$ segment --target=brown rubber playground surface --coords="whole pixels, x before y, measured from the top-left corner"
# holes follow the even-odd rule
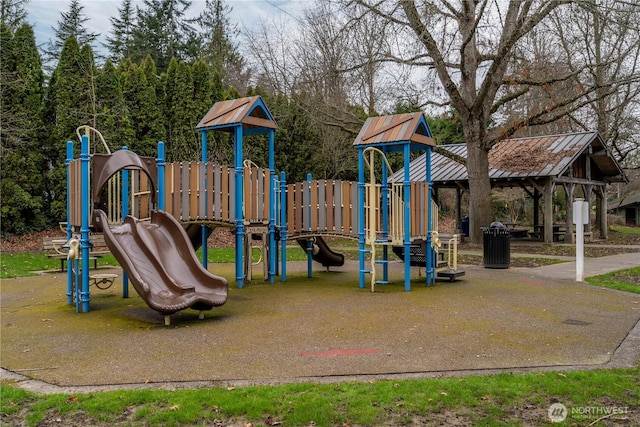
[[[16,374],[63,388],[81,386],[122,387],[126,384],[142,386],[170,384],[174,387],[233,384],[261,384],[308,381],[334,381],[369,378],[438,376],[498,370],[559,369],[638,366],[640,295],[599,288],[570,280],[550,278],[535,269],[519,268],[497,270],[465,265],[466,275],[454,282],[441,281],[427,288],[415,269],[411,292],[403,292],[402,264],[394,263],[391,268],[393,284],[377,287],[377,292],[358,288],[357,263],[351,262],[328,273],[317,266],[313,278],[307,278],[305,263],[288,263],[288,282],[265,283],[259,280],[237,289],[233,280],[234,266],[227,264],[210,264],[209,271],[229,278],[230,292],[227,304],[207,312],[201,321],[196,311],[187,310],[171,316],[171,326],[164,326],[164,317],[148,308],[131,287],[129,299],[123,299],[120,268],[100,270],[120,274],[115,285],[105,291],[91,287],[91,312],[79,313],[66,304],[66,274],[50,273],[32,277],[2,280],[1,300],[1,364],[3,376]],[[617,357],[618,351],[631,348],[631,353]],[[261,275],[256,267],[254,277]]]

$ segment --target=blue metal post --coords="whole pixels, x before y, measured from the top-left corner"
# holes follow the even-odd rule
[[[73,141],[67,141],[65,166],[66,170],[66,181],[67,195],[66,199],[67,235],[67,242],[71,239],[72,235],[71,214],[71,199],[70,164],[73,159]],[[70,306],[74,303],[72,298],[73,294],[74,279],[72,269],[72,261],[67,261],[67,301]]]
[[[358,204],[359,230],[358,234],[359,244],[359,287],[364,289],[365,285],[365,231],[365,210],[364,206],[365,202],[365,187],[364,158],[363,149],[358,149]]]
[[[410,144],[406,143],[403,147],[403,157],[404,177],[403,181],[404,199],[404,242],[403,240],[404,248],[404,275],[405,291],[410,291],[410,247],[411,243],[410,238],[410,206],[411,202],[410,189],[410,175],[409,171],[410,161]]]
[[[121,174],[122,178],[122,216],[121,220],[123,223],[125,219],[129,214],[129,170],[122,170]],[[128,276],[123,269],[123,298],[128,298],[129,296]],[[128,150],[128,146],[123,146],[121,150]]]
[[[84,135],[81,140],[81,180],[82,184],[81,193],[81,234],[80,245],[82,256],[82,290],[80,294],[82,306],[82,312],[88,312],[90,309],[89,273],[90,263],[89,254],[90,248],[89,231],[89,216],[91,203],[89,185],[89,168],[90,164],[89,143],[88,136]]]
[[[269,131],[269,168],[270,172],[269,187],[269,198],[270,202],[269,211],[269,252],[268,256],[269,268],[269,280],[271,284],[275,282],[277,259],[276,253],[275,230],[275,218],[276,214],[275,207],[276,203],[275,184],[276,179],[275,170],[275,131],[271,128]]]
[[[287,252],[286,248],[287,242],[287,198],[286,193],[287,189],[285,172],[283,171],[280,175],[280,228],[281,250],[281,281],[286,283],[286,262]]]
[[[208,206],[208,183],[206,170],[207,166],[208,140],[208,135],[206,131],[201,131],[201,145],[202,151],[201,156],[201,160],[205,168],[204,179],[204,199],[205,213]],[[208,266],[208,246],[207,242],[208,238],[207,228],[204,224],[201,227],[201,246],[202,250],[201,255],[201,259],[202,266],[206,269]]]
[[[435,252],[432,247],[432,237],[431,233],[432,229],[432,220],[433,216],[432,207],[432,188],[431,165],[431,153],[432,149],[429,145],[426,150],[425,157],[426,171],[425,178],[428,187],[427,196],[427,242],[426,240],[427,254],[426,279],[428,285],[435,283],[436,275],[435,269],[437,262]]]
[[[165,156],[165,145],[163,141],[159,141],[158,144],[157,172],[158,176],[158,185],[157,210],[165,210],[165,169],[166,165]]]
[[[244,284],[243,265],[243,243],[245,234],[244,229],[243,200],[243,173],[242,156],[243,152],[242,143],[242,125],[237,125],[234,129],[234,156],[235,178],[235,205],[236,239],[236,279],[238,288],[243,288]],[[251,260],[246,261],[251,263]]]

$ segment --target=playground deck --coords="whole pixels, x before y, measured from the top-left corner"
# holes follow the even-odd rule
[[[416,282],[410,292],[404,292],[400,265],[392,267],[393,284],[377,287],[376,293],[358,288],[357,264],[350,262],[332,272],[318,271],[308,280],[305,263],[290,263],[288,282],[271,284],[259,281],[240,289],[230,286],[228,303],[207,313],[204,320],[198,320],[198,311],[188,310],[175,314],[170,327],[163,326],[163,316],[147,307],[135,293],[123,300],[117,286],[92,292],[92,312],[78,313],[64,302],[65,276],[58,274],[3,280],[2,303],[2,368],[72,391],[75,386],[125,387],[131,383],[143,387],[179,387],[310,381],[336,381],[378,378],[417,377],[511,369],[583,369],[605,367],[640,319],[639,296],[534,274],[531,269],[493,270],[464,265],[468,275],[455,282],[438,282],[432,288]],[[234,266],[215,264],[209,270],[232,280]],[[629,363],[637,363],[637,354]]]

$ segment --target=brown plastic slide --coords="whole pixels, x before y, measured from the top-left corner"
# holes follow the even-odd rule
[[[103,231],[106,244],[127,274],[135,289],[149,307],[165,315],[169,315],[184,309],[207,310],[225,304],[228,294],[228,284],[225,278],[219,277],[208,272],[199,262],[188,237],[181,224],[170,215],[162,211],[152,211],[151,221],[141,221],[129,215],[123,224],[118,226],[109,226],[105,211],[97,209],[94,212],[94,225]]]

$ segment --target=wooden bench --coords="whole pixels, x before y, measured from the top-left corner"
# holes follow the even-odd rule
[[[43,237],[43,249],[48,259],[59,259],[61,263],[61,271],[64,272],[64,264],[67,259],[68,246],[67,245],[68,239],[65,237]],[[104,256],[110,254],[110,252],[107,247],[102,234],[90,234],[89,239],[91,246],[89,259],[94,262],[94,269],[97,269],[97,261]]]

